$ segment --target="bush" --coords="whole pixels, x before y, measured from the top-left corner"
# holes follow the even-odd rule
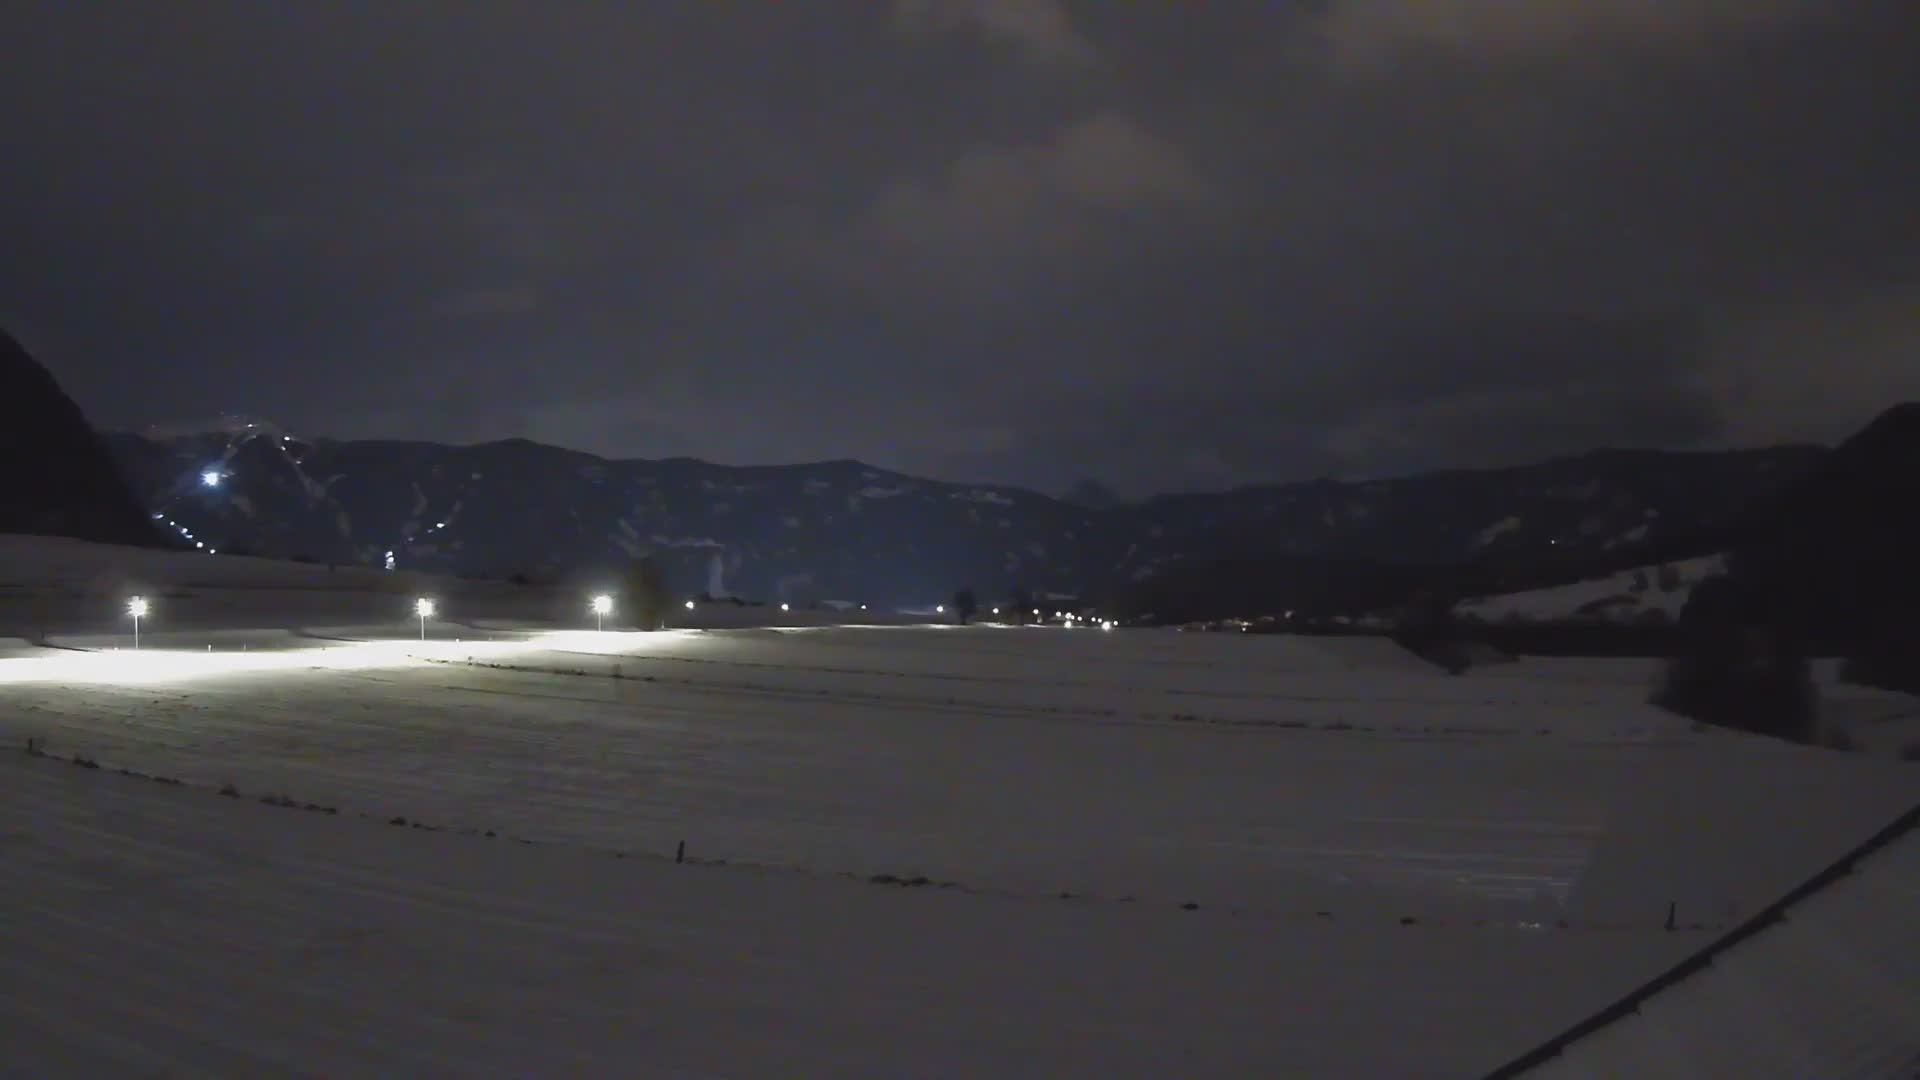
[[[1840,727],[1828,727],[1821,732],[1818,742],[1820,746],[1833,750],[1844,752],[1860,752],[1861,746],[1848,729]]]

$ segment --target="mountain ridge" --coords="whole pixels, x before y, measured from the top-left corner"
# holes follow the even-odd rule
[[[1828,450],[1809,445],[1724,451],[1597,450],[1522,466],[1452,470],[1367,480],[1319,479],[1160,495],[1098,510],[1016,486],[925,479],[851,459],[784,465],[722,465],[691,459],[614,459],[517,438],[456,446],[423,441],[301,440],[264,426],[155,439],[129,434],[108,436],[116,456],[167,527],[209,549],[380,565],[482,576],[551,578],[594,574],[643,553],[661,558],[674,588],[690,592],[718,578],[733,592],[788,602],[823,598],[924,606],[967,584],[994,598],[1022,592],[1114,598],[1176,570],[1219,560],[1307,560],[1437,566],[1563,558],[1627,560],[1725,528],[1748,499],[1808,471]]]

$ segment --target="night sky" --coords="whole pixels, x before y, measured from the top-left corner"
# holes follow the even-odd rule
[[[1526,460],[1603,445],[1713,446],[1841,437],[1920,384],[1920,5],[1910,0],[962,0],[571,3],[26,3],[0,8],[0,321],[45,361],[100,426],[193,425],[244,412],[307,435],[477,441],[518,435],[611,455],[770,464],[850,456],[913,473],[1059,489],[1093,476],[1127,493]]]

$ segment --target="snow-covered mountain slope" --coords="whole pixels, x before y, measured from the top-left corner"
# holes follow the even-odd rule
[[[118,455],[168,529],[189,543],[335,562],[490,576],[563,574],[650,552],[665,561],[675,588],[696,592],[717,578],[726,590],[776,600],[855,599],[887,607],[935,603],[963,584],[996,598],[1016,589],[1065,594],[1104,593],[1224,557],[1331,557],[1413,563],[1600,559],[1629,565],[1634,552],[1682,543],[1725,524],[1749,498],[1805,471],[1821,452],[1807,448],[1713,454],[1602,452],[1526,468],[1448,473],[1364,483],[1317,482],[1158,498],[1111,509],[1090,509],[1019,489],[927,481],[847,461],[783,467],[728,467],[688,460],[614,461],[521,441],[459,447],[412,443],[305,443],[262,427],[160,441],[117,436]]]
[[[1580,621],[1626,625],[1663,625],[1677,621],[1694,585],[1725,570],[1726,560],[1720,555],[1639,567],[1566,585],[1466,600],[1456,605],[1455,612],[1465,618],[1497,623],[1552,623]]]

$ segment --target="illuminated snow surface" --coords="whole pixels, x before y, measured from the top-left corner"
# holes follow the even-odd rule
[[[0,753],[0,1029],[22,1074],[749,1075],[1466,1075],[1492,1068],[1607,1003],[1807,877],[1908,806],[1917,767],[1690,728],[1644,705],[1646,663],[1529,660],[1450,679],[1380,641],[1049,629],[805,625],[814,615],[705,605],[690,618],[796,626],[594,634],[587,596],[10,538],[1,542],[0,742],[16,749],[35,737],[51,756]],[[137,578],[154,600],[138,656],[125,646],[122,583]],[[410,602],[430,593],[443,604],[421,644]],[[339,813],[261,805],[271,795]],[[186,780],[163,786],[116,769]]]

